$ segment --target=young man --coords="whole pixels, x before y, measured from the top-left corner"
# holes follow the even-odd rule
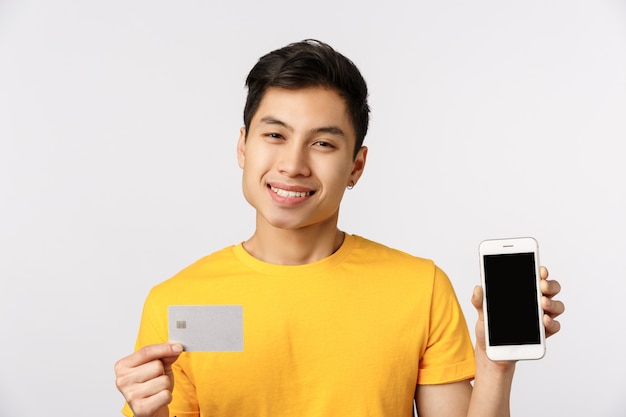
[[[472,301],[478,312],[475,353],[472,347],[466,323],[448,278],[435,264],[337,229],[339,207],[345,189],[356,185],[364,169],[368,149],[362,145],[367,129],[369,113],[366,84],[353,63],[324,43],[310,40],[288,45],[261,58],[247,77],[248,95],[237,150],[245,198],[256,210],[256,231],[247,241],[224,249],[202,259],[152,289],[146,301],[135,352],[115,364],[117,386],[127,400],[123,414],[137,417],[160,416],[411,416],[414,397],[421,417],[500,416],[509,415],[509,398],[515,362],[490,362],[485,353],[480,287],[474,291]],[[180,345],[168,343],[167,309],[169,305],[197,305],[242,305],[244,314],[244,348],[242,352],[184,352]],[[560,330],[554,318],[564,311],[563,303],[551,299],[561,290],[557,281],[547,281],[547,269],[541,268],[545,330],[548,336]]]

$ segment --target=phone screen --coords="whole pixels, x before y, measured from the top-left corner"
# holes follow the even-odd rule
[[[541,343],[537,295],[537,281],[535,273],[535,258],[534,253],[525,253],[484,255],[485,293],[490,344],[494,346],[537,344]]]

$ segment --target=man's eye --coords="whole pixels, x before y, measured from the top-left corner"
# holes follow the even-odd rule
[[[315,144],[316,146],[325,147],[331,148],[334,147],[331,143],[323,141],[317,141],[319,142],[315,142]]]
[[[268,133],[265,135],[267,138],[276,139],[281,139],[284,137],[281,134],[277,133]]]

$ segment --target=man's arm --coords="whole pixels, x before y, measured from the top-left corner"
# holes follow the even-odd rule
[[[472,296],[472,302],[478,313],[478,319],[475,326],[476,338],[476,374],[473,388],[468,380],[448,384],[432,385],[418,385],[415,396],[419,417],[503,417],[510,416],[510,394],[516,361],[506,361],[496,362],[489,359],[486,354],[483,309],[482,310],[483,295],[481,287],[476,287]],[[563,303],[552,299],[562,290],[558,281],[548,280],[548,270],[544,267],[540,267],[541,280],[540,285],[543,296],[541,302],[545,313],[543,317],[547,338],[556,333],[560,330],[560,323],[554,319],[564,312],[565,308]]]
[[[490,361],[484,354],[484,361],[477,357],[481,354],[477,352],[476,367],[476,376],[473,389],[469,380],[446,384],[430,385],[421,385],[416,388],[416,401],[419,417],[464,417],[468,416],[485,417],[502,417],[510,415],[510,394],[515,364],[514,362],[507,362],[497,363]]]
[[[468,379],[454,383],[433,385],[418,385],[416,392],[416,406],[420,417],[436,416],[465,417],[469,408],[469,404],[472,392],[472,387]]]

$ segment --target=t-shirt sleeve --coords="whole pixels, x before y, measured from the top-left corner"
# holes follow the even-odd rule
[[[428,340],[426,348],[419,365],[418,384],[424,385],[450,383],[473,378],[475,371],[474,353],[466,321],[449,278],[440,268],[436,267],[435,272],[432,295]]]

